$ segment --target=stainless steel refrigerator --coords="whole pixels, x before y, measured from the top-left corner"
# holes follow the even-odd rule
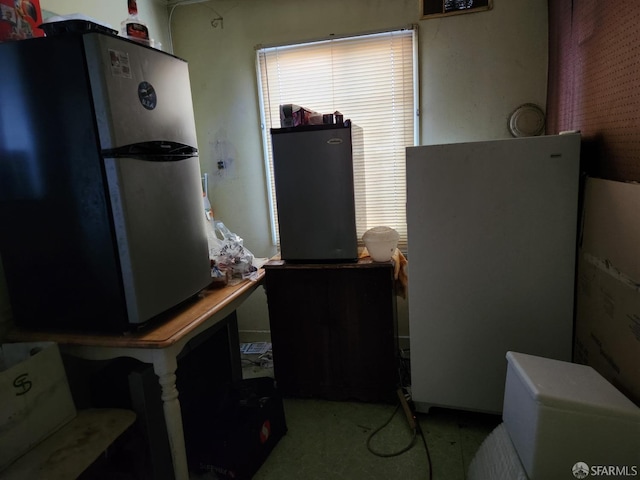
[[[414,147],[407,148],[407,200],[409,276],[408,292],[412,397],[419,411],[425,411],[434,406],[497,413],[502,411],[507,364],[505,356],[508,350],[567,361],[572,359],[574,287],[578,215],[580,134],[560,135]]]
[[[356,214],[354,196],[354,163],[362,160],[362,129],[346,121],[346,124],[314,125],[275,129],[271,130],[274,176],[276,194],[281,256],[283,260],[296,262],[355,261],[357,256]]]
[[[0,248],[14,319],[18,326],[89,331],[115,331],[133,329],[198,293],[210,280],[209,259],[202,198],[202,188],[187,62],[176,57],[109,34],[91,32],[68,34],[0,44],[0,66],[3,78],[0,93]]]

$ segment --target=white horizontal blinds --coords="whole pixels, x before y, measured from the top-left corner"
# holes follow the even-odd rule
[[[385,225],[395,229],[401,234],[400,248],[406,249],[405,186],[405,147],[414,144],[414,99],[413,30],[398,31],[282,47],[266,48],[258,51],[259,71],[264,106],[266,151],[271,182],[271,194],[275,195],[273,177],[269,128],[280,128],[279,105],[293,103],[321,113],[332,113],[337,110],[363,130],[363,156],[354,158],[354,168],[358,237],[371,227]]]

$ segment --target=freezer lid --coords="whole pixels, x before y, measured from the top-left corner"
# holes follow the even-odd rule
[[[508,377],[506,388],[510,389],[509,380],[513,381],[517,379],[525,388],[531,399],[541,405],[563,410],[592,415],[616,417],[640,424],[640,409],[594,369],[589,366],[523,353],[508,351],[506,357],[508,364],[508,371],[513,372],[513,380]]]
[[[163,52],[118,37],[96,33],[83,35],[89,77],[99,134],[101,150],[115,150],[124,146],[155,141],[172,142],[197,147],[188,65],[185,61]]]

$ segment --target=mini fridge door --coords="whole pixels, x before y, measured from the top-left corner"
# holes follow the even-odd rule
[[[104,158],[113,217],[115,234],[120,261],[129,324],[141,323],[189,298],[208,285],[211,279],[208,247],[200,186],[200,170],[198,157],[172,161],[157,161],[129,158]]]
[[[291,261],[352,261],[357,259],[357,241],[355,217],[354,188],[351,128],[343,127],[310,126],[279,129],[272,129],[273,160],[280,241],[281,259]]]
[[[83,36],[87,64],[100,140],[100,150],[107,151],[130,145],[159,141],[171,142],[196,147],[197,142],[189,75],[187,62],[169,54],[117,37],[95,33]]]

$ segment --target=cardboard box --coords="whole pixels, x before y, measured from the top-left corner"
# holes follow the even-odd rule
[[[7,466],[45,438],[53,433],[76,416],[76,411],[57,344],[50,342],[4,344],[0,348],[0,471]]]
[[[637,249],[640,244],[640,185],[593,178],[588,178],[585,187],[582,234],[578,262],[576,323],[574,361],[591,366],[633,401],[640,406],[640,256]]]
[[[21,40],[29,38],[44,36],[44,31],[39,28],[43,20],[39,0],[0,0],[0,42],[6,41]]]

